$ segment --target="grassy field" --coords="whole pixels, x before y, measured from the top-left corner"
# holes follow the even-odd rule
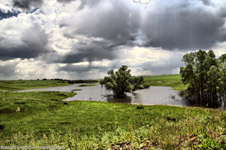
[[[76,93],[50,92],[40,92],[16,93],[11,91],[52,86],[56,86],[53,81],[25,81],[20,83],[20,81],[10,81],[10,84],[1,81],[0,84],[3,90],[0,93],[0,146],[62,146],[67,149],[91,150],[96,149],[100,150],[111,149],[190,149],[226,149],[226,112],[215,109],[179,107],[167,106],[140,106],[125,104],[78,101],[70,102],[64,102],[61,100],[72,96]],[[166,76],[160,76],[158,80],[165,83],[172,82],[168,85],[181,85],[175,82],[179,81],[177,75],[170,75],[174,80],[166,80]],[[144,78],[151,84],[157,83],[157,77],[153,76]],[[57,86],[66,84],[60,83]]]
[[[61,81],[49,80],[16,80],[14,81],[0,81],[0,92],[9,91],[15,91],[29,89],[41,88],[52,87],[62,86],[71,85],[69,84]]]
[[[171,87],[176,90],[184,90],[188,87],[187,86],[183,84],[181,80],[181,76],[179,74],[175,74],[173,75],[166,75],[150,76],[144,76],[144,82],[149,85],[152,86],[167,86]]]
[[[226,112],[221,112],[217,110],[210,109],[162,106],[137,106],[125,104],[73,101],[75,102],[64,102],[60,100],[73,95],[72,93],[46,92],[33,92],[29,93],[0,93],[0,146],[62,146],[69,149],[117,149],[121,148],[138,149],[146,149],[150,148],[169,149],[198,148],[226,148],[224,141],[226,140]]]

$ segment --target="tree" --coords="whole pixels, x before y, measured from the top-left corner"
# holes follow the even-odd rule
[[[220,76],[219,74],[220,78],[219,85],[219,90],[221,95],[220,96],[222,108],[224,108],[226,100],[226,54],[223,54],[223,55],[219,57],[219,72]]]
[[[208,87],[207,85],[207,93],[210,95],[208,95],[209,97],[209,101],[210,105],[214,107],[218,104],[217,99],[218,101],[217,92],[217,88],[219,84],[219,75],[218,75],[219,73],[218,68],[216,66],[212,65],[210,68],[210,69],[207,73],[207,74],[209,78],[209,79],[207,83]]]
[[[224,97],[223,99],[225,99],[226,90],[225,86],[226,84],[226,80],[225,76],[226,72],[226,55],[222,55],[219,59],[216,59],[216,57],[213,51],[211,50],[207,52],[203,50],[199,50],[199,51],[191,53],[184,55],[183,60],[186,66],[185,67],[181,67],[180,72],[182,79],[183,83],[188,85],[187,92],[189,97],[195,101],[196,103],[201,104],[207,105],[213,107],[217,107],[218,105],[218,100]]]
[[[105,86],[108,90],[112,90],[114,94],[114,96],[118,98],[122,98],[125,97],[125,93],[130,93],[135,91],[136,90],[143,88],[142,86],[143,82],[143,78],[141,77],[132,77],[130,73],[132,71],[130,70],[129,70],[127,66],[123,65],[117,70],[119,71],[114,72],[114,70],[107,71],[109,76],[104,78],[101,82],[100,81],[101,85],[105,85]]]
[[[187,93],[188,91],[189,96],[191,96],[193,100],[198,101],[200,100],[200,95],[199,91],[200,87],[198,83],[197,69],[196,64],[196,53],[189,53],[184,55],[182,60],[185,64],[187,66],[180,68],[180,73],[182,78],[182,82],[188,86]]]
[[[208,50],[207,56],[205,60],[205,74],[207,71],[205,82],[206,84],[205,91],[208,98],[206,98],[204,99],[208,101],[205,103],[209,103],[211,106],[215,107],[218,104],[217,99],[218,101],[217,93],[218,93],[217,89],[219,85],[219,74],[218,63],[215,55],[213,51],[211,49],[209,52]]]

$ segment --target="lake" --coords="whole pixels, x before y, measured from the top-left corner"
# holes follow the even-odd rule
[[[116,99],[113,97],[113,93],[110,91],[106,90],[106,88],[101,86],[102,85],[95,86],[79,87],[80,84],[74,84],[74,85],[59,87],[54,87],[39,89],[34,89],[18,91],[21,92],[44,91],[53,91],[68,92],[72,92],[72,90],[77,89],[81,89],[81,91],[73,91],[78,94],[74,96],[63,100],[64,101],[71,101],[78,100],[83,101],[83,100],[87,101],[91,101],[112,102],[117,102],[134,104],[151,105],[167,105],[186,106],[190,106],[190,105],[187,101],[187,100],[178,95],[178,91],[173,90],[171,87],[152,86],[147,89],[139,90],[132,94],[133,93],[128,93],[126,98],[122,99]]]

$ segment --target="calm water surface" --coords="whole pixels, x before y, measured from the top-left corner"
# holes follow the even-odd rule
[[[177,91],[174,90],[170,87],[151,86],[150,88],[136,91],[135,92],[134,94],[129,93],[126,98],[122,99],[115,99],[112,92],[105,89],[107,88],[103,87],[99,86],[101,85],[95,86],[83,87],[79,87],[80,84],[73,84],[75,85],[60,87],[55,87],[39,89],[35,89],[19,91],[20,92],[44,91],[55,91],[66,92],[70,92],[74,89],[81,89],[81,91],[75,91],[76,95],[72,97],[62,100],[65,101],[84,100],[110,102],[119,102],[135,104],[152,105],[160,104],[167,105],[169,105],[189,106],[189,105],[186,100],[179,96]]]

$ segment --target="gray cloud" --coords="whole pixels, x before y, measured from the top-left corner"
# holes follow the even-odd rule
[[[0,43],[0,59],[3,60],[7,60],[17,58],[25,59],[26,58],[34,58],[44,53],[47,53],[51,50],[49,50],[47,45],[48,43],[48,35],[42,30],[40,26],[36,25],[35,25],[24,32],[24,33],[21,40],[22,42],[22,44],[18,45],[13,45],[11,42],[13,41],[7,41],[8,43],[8,45],[4,45]]]
[[[174,53],[176,54],[172,56],[168,59],[165,59],[157,61],[152,61],[146,62],[136,67],[143,69],[141,70],[143,71],[151,71],[152,73],[152,75],[163,74],[178,73],[177,70],[179,68],[182,66],[184,66],[183,62],[181,61],[182,57],[182,55]]]
[[[157,46],[167,49],[171,50],[172,49],[189,50],[206,49],[210,48],[215,45],[219,41],[225,41],[226,39],[222,33],[226,31],[224,27],[225,21],[222,17],[218,15],[217,11],[213,11],[209,9],[208,5],[208,1],[204,1],[203,0],[204,4],[200,4],[198,0],[196,1],[180,1],[179,3],[173,0],[172,3],[165,3],[161,0],[156,5],[154,9],[150,11],[143,25],[143,32],[146,36],[147,40],[146,46]],[[159,3],[162,2],[162,5]]]
[[[99,79],[99,78],[104,76],[109,69],[109,66],[96,66],[91,64],[88,66],[81,65],[77,65],[67,64],[66,66],[60,67],[56,70],[61,73],[67,72],[65,73],[67,73],[69,78],[74,79]]]
[[[78,72],[80,73],[87,72],[93,70],[104,71],[108,70],[108,67],[96,66],[88,65],[90,66],[76,65],[67,64],[66,66],[60,67],[59,66],[58,71],[74,72]]]
[[[149,47],[161,47],[168,50],[182,50],[184,51],[202,49],[210,49],[218,42],[226,41],[226,30],[224,26],[225,22],[225,6],[220,13],[217,7],[209,0],[173,0],[169,2],[164,0],[160,0],[152,4],[152,7],[142,14],[138,8],[128,4],[129,2],[114,0],[116,1],[103,1],[109,4],[108,9],[104,5],[95,5],[98,1],[90,1],[88,0],[83,3],[89,6],[93,6],[86,13],[79,17],[72,18],[73,25],[68,28],[76,28],[76,30],[70,34],[66,33],[64,34],[68,37],[73,38],[73,35],[80,34],[87,37],[96,37],[105,39],[110,41],[116,45],[134,46],[135,45]]]
[[[211,1],[209,0],[200,0],[204,3],[202,4],[208,5],[212,5]]]
[[[75,28],[77,28],[77,30],[72,34],[80,34],[84,35],[88,37],[95,37],[102,38],[108,40],[109,40],[117,45],[126,45],[131,44],[134,40],[135,35],[138,33],[139,28],[141,20],[141,17],[139,12],[128,6],[124,2],[117,0],[113,0],[115,1],[107,1],[109,6],[108,7],[110,8],[104,8],[108,6],[98,6],[92,9],[88,12],[81,17],[83,18],[74,18],[79,22],[75,24]]]
[[[32,7],[40,7],[42,5],[43,1],[44,0],[13,0],[13,6],[16,7],[24,9],[30,9]]]
[[[137,46],[146,47],[162,47],[163,49],[170,50],[187,51],[201,49],[208,49],[214,46],[218,42],[225,41],[226,37],[224,25],[225,21],[223,17],[219,15],[219,11],[210,0],[190,0],[186,1],[182,0],[173,0],[169,2],[164,0],[160,0],[154,3],[152,7],[146,11],[143,12],[136,7],[128,4],[129,2],[115,0],[115,1],[106,0],[108,6],[105,6],[106,3],[95,5],[100,1],[87,1],[89,0],[83,2],[90,7],[81,16],[77,16],[70,18],[71,23],[65,23],[67,24],[66,28],[74,30],[74,32],[64,33],[65,37],[72,39],[76,37],[77,34],[84,36],[89,39],[96,38],[100,38],[102,41],[86,42],[74,45],[72,51],[62,56],[58,56],[55,62],[68,64],[86,61],[90,62],[95,61],[100,61],[104,59],[112,60],[117,59],[118,55],[115,50],[121,48]],[[139,66],[129,66],[132,67],[138,67],[145,71],[151,70],[155,74],[164,74],[171,73],[183,65],[181,61],[182,55],[167,60],[152,62],[147,62]],[[100,67],[88,67],[68,65],[59,69],[60,71],[75,72],[86,72],[94,69],[107,71],[108,69]],[[224,12],[222,8],[221,14]]]
[[[54,36],[59,37],[64,34],[65,46],[58,46],[64,42],[54,43],[48,43],[48,35],[39,27],[33,27],[24,33],[19,41],[10,41],[4,34],[0,40],[0,60],[8,60],[16,58],[26,59],[27,58],[35,58],[40,56],[48,62],[53,63],[65,63],[66,67],[60,67],[58,71],[63,71],[73,73],[79,72],[100,71],[106,71],[112,68],[112,64],[107,67],[100,67],[91,65],[87,67],[70,65],[72,63],[87,61],[92,65],[92,61],[101,61],[105,59],[114,61],[116,60],[121,62],[114,63],[115,67],[119,67],[123,61],[117,56],[125,54],[119,49],[130,49],[135,46],[146,47],[162,47],[158,49],[170,50],[175,52],[175,55],[179,51],[186,51],[201,49],[209,49],[214,47],[216,43],[220,43],[226,41],[226,32],[225,28],[226,10],[225,5],[215,5],[213,0],[157,0],[149,4],[146,10],[143,5],[137,4],[133,4],[133,0],[75,0],[82,2],[79,7],[72,11],[70,6],[68,11],[63,8],[56,9],[65,11],[66,17],[53,13],[60,13],[51,8],[51,12],[43,10],[45,7],[38,9],[44,13],[35,13],[29,14],[31,18],[35,18],[34,21],[47,30],[51,37],[51,41],[60,38],[54,38]],[[181,62],[182,55],[166,60],[163,58],[157,62],[150,61],[138,66],[134,65],[129,67],[141,68],[143,71],[150,70],[155,74],[162,73],[168,73],[176,69],[182,65]],[[12,0],[15,7],[27,10],[42,6],[43,0]],[[72,41],[76,41],[70,52],[65,54],[60,52],[61,48],[66,50],[70,49]],[[56,47],[59,53],[54,52],[50,53],[49,45]],[[61,3],[69,3],[73,0],[57,0]],[[25,12],[20,19],[27,17]],[[45,14],[49,12],[51,17]],[[65,5],[62,7],[67,7],[70,5]],[[74,12],[70,17],[70,12]],[[13,22],[13,18],[8,20]],[[60,16],[55,19],[54,16]],[[48,5],[44,5],[47,9]],[[56,6],[61,8],[61,5]],[[57,26],[61,29],[55,28]]]
[[[72,1],[76,1],[74,0],[57,0],[58,2],[63,3],[68,3]]]
[[[88,7],[94,6],[100,2],[104,0],[80,0],[81,2],[81,4],[79,8],[82,9],[86,6],[90,6]]]
[[[66,63],[73,63],[85,61],[90,61],[88,62],[96,61],[100,61],[104,59],[111,60],[117,58],[116,52],[115,51],[121,47],[119,46],[132,46],[135,40],[135,36],[138,32],[141,20],[141,16],[140,13],[129,6],[125,2],[118,0],[110,1],[112,0],[107,0],[103,1],[103,5],[100,4],[101,0],[94,1],[92,0],[85,0],[81,2],[81,7],[87,6],[90,7],[86,13],[82,13],[82,16],[75,16],[70,19],[69,23],[62,23],[68,25],[64,28],[68,28],[64,34],[65,37],[72,39],[76,37],[75,35],[81,35],[87,37],[89,40],[87,41],[83,41],[83,43],[75,44],[70,52],[63,56],[57,56],[57,62]],[[97,41],[97,40],[90,41],[90,39],[97,39],[97,38],[101,40]],[[75,32],[66,32],[73,30]],[[67,0],[63,2],[71,2]]]
[[[1,79],[6,79],[7,78],[8,79],[12,77],[16,76],[17,72],[16,74],[16,65],[14,64],[4,64],[6,65],[0,64],[0,79],[3,78]]]
[[[84,8],[86,6],[92,7],[93,6],[97,4],[101,1],[104,1],[102,0],[57,0],[58,2],[63,3],[68,3],[72,1],[80,1],[81,4],[80,4],[79,8],[80,10]]]
[[[220,9],[219,7],[218,15],[223,18],[226,18],[226,11],[225,7],[226,5],[226,1],[224,6],[223,4]]]
[[[110,60],[116,58],[116,54],[115,51],[114,46],[107,42],[103,41],[95,41],[95,40],[90,43],[81,43],[74,45],[73,50],[65,55],[61,56],[58,56],[57,62],[66,63],[75,63],[85,61],[91,62],[94,61],[99,61],[104,59],[108,59]]]

